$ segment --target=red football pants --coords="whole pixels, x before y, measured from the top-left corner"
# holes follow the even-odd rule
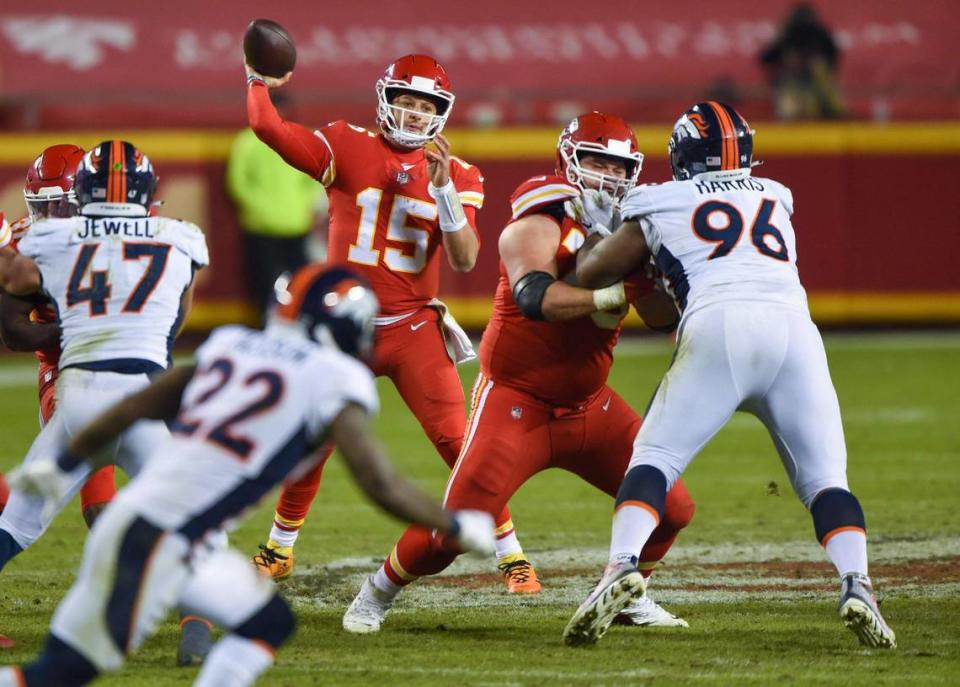
[[[425,307],[414,315],[392,325],[378,327],[374,356],[371,368],[374,374],[390,378],[403,400],[414,415],[446,464],[452,468],[460,452],[466,421],[466,412],[461,382],[454,363],[449,358],[441,332],[439,314],[434,308]],[[319,464],[295,482],[283,487],[275,510],[283,521],[274,520],[279,529],[297,530],[308,512],[318,490],[324,464],[334,448],[331,444]],[[497,521],[498,526],[506,522],[510,517],[505,501]]]
[[[113,500],[116,491],[114,465],[108,465],[93,473],[81,489],[80,493],[81,501],[81,513],[93,505],[99,505],[108,503]],[[40,414],[41,420],[44,425],[49,421],[55,411],[55,387],[57,376],[57,368],[41,363],[39,370],[39,392]]]
[[[447,485],[445,507],[452,509],[478,509],[493,513],[499,512],[521,485],[537,473],[548,468],[561,468],[575,474],[614,498],[626,472],[641,419],[626,402],[609,387],[605,387],[585,405],[577,408],[557,408],[481,375],[473,400],[464,449]],[[388,576],[398,584],[443,571],[460,553],[455,546],[425,529],[412,526],[405,531],[385,565]],[[680,531],[693,517],[694,505],[682,482],[678,481],[667,497],[664,516],[641,556],[641,561],[654,563],[662,558]]]

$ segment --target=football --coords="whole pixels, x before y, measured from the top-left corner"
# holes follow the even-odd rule
[[[296,62],[296,49],[293,41],[286,29],[276,22],[266,19],[257,19],[250,23],[244,35],[243,48],[246,63],[263,76],[281,77],[293,70]]]

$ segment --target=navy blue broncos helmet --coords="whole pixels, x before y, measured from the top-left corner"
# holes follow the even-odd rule
[[[708,171],[729,170],[753,167],[752,155],[753,131],[743,117],[731,106],[714,101],[697,103],[682,115],[675,124],[668,148],[674,180],[684,180]]]
[[[373,350],[375,321],[379,308],[379,303],[368,282],[356,272],[347,268],[316,263],[301,269],[285,282],[279,279],[275,292],[278,303],[274,315],[278,320],[299,324],[308,338],[318,343],[334,346],[345,353],[361,359],[369,357]]]
[[[115,139],[100,143],[85,154],[78,166],[74,183],[74,188],[81,215],[90,216],[101,216],[148,217],[157,181],[150,159],[131,143]]]

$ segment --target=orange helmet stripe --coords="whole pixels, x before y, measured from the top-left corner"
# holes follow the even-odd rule
[[[708,104],[714,112],[720,124],[723,140],[721,162],[721,169],[726,170],[739,168],[739,144],[737,139],[736,130],[732,120],[723,106],[715,101],[709,101]]]
[[[306,294],[317,275],[322,272],[329,266],[325,263],[317,262],[309,265],[297,271],[287,288],[291,296],[290,302],[279,307],[276,313],[281,317],[290,320],[297,320]]]
[[[108,175],[107,193],[106,202],[119,203],[125,202],[126,198],[126,177],[124,171],[125,162],[124,159],[124,147],[121,140],[112,140],[110,146],[111,146],[107,160],[109,166]]]

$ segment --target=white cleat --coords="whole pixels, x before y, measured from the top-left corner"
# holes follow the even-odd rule
[[[342,628],[348,632],[358,634],[369,634],[378,632],[386,615],[392,606],[393,598],[376,589],[372,582],[372,577],[368,577],[363,583],[358,593],[344,614],[342,621]]]
[[[614,620],[614,624],[647,627],[689,627],[688,622],[678,616],[667,611],[658,604],[648,595],[644,595],[630,604],[619,613]]]
[[[896,648],[896,636],[881,615],[874,596],[872,586],[868,577],[857,573],[850,573],[843,577],[841,583],[841,595],[838,610],[844,625],[856,634],[861,645],[872,648]]]
[[[615,617],[636,598],[641,597],[645,591],[645,582],[635,565],[628,562],[613,562],[606,566],[603,576],[595,589],[577,610],[564,630],[563,637],[565,644],[572,646],[593,645],[605,634]]]

